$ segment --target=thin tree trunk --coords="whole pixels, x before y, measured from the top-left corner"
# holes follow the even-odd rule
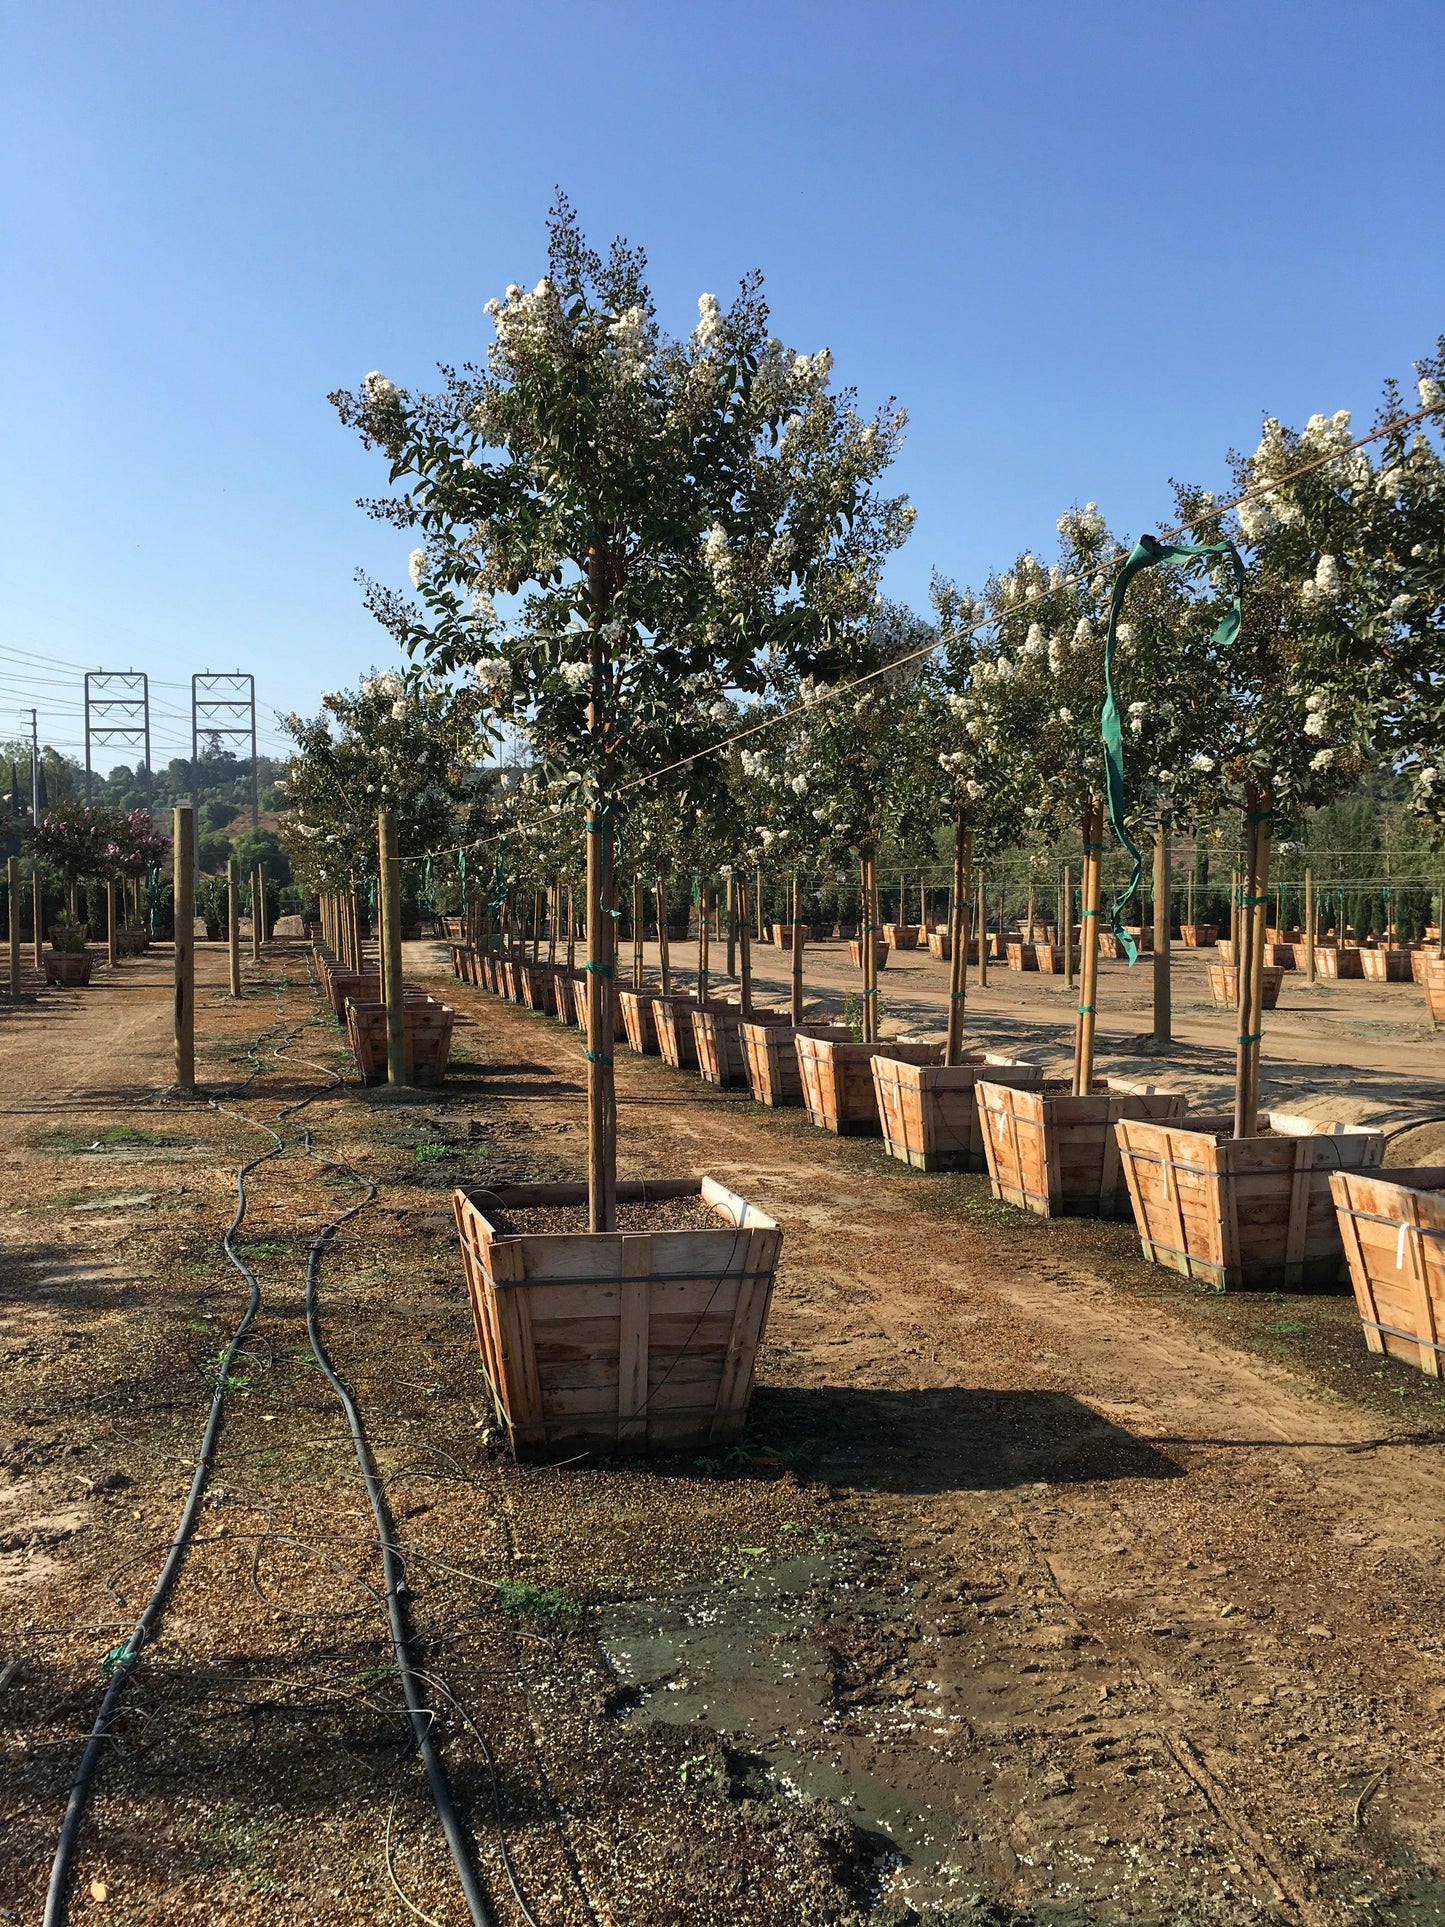
[[[1266,797],[1246,793],[1246,863],[1241,924],[1241,947],[1235,951],[1240,974],[1239,1035],[1237,1045],[1234,1129],[1236,1138],[1251,1137],[1257,1133],[1260,1048],[1262,1037],[1264,952],[1267,912],[1267,896],[1271,843],[1271,814]]]
[[[632,885],[632,987],[634,991],[642,991],[644,970],[643,955],[644,933],[644,893],[640,877],[635,876]]]
[[[738,882],[734,872],[730,871],[726,881],[726,897],[725,901],[727,948],[726,957],[726,973],[729,981],[737,976],[737,945],[738,925],[737,906]]]
[[[1064,949],[1064,971],[1067,987],[1073,988],[1075,974],[1075,954],[1073,940],[1073,890],[1071,866],[1065,865],[1063,872],[1061,928],[1061,938]]]
[[[239,928],[240,897],[238,860],[233,856],[228,859],[226,896],[229,987],[231,997],[239,999],[241,992],[241,978]]]
[[[792,915],[790,1009],[791,1022],[795,1027],[803,1023],[803,933],[801,921],[801,897],[799,877],[795,870],[792,878],[791,895],[791,911]]]
[[[195,1093],[194,1038],[194,810],[187,805],[173,810],[173,895],[175,920],[174,941],[174,1040],[177,1086],[183,1094]]]
[[[667,920],[667,906],[665,880],[660,874],[656,881],[657,914],[659,955],[660,987],[663,994],[669,994],[671,989],[670,948]]]
[[[1075,1046],[1074,1094],[1087,1096],[1093,1083],[1099,948],[1102,810],[1096,800],[1091,799],[1085,810],[1083,839],[1084,849],[1081,920],[1080,996]]]
[[[862,866],[862,891],[864,907],[864,943],[862,958],[864,979],[863,996],[863,1042],[877,1042],[879,1028],[878,946],[881,911],[875,857],[871,844],[864,855]]]
[[[980,866],[977,873],[978,919],[977,983],[980,989],[986,988],[988,967],[988,926],[986,880],[984,869]]]
[[[739,956],[740,1006],[744,1016],[751,1015],[753,1007],[753,985],[752,978],[750,905],[747,900],[749,887],[740,877],[738,883],[737,920]]]
[[[409,1082],[406,1049],[401,943],[400,873],[397,824],[394,809],[385,809],[380,814],[380,869],[378,899],[384,906],[383,927],[385,950],[386,1021],[387,1037],[387,1076],[390,1087],[404,1086]]]
[[[1172,999],[1170,930],[1171,920],[1170,840],[1167,826],[1161,821],[1156,831],[1153,858],[1153,1035],[1156,1043],[1167,1044],[1172,1041]]]
[[[588,1188],[589,1230],[596,1232],[616,1229],[616,1115],[613,1067],[613,918],[608,914],[615,885],[612,873],[611,825],[599,798],[588,813],[586,836],[587,1037],[586,1056],[588,1108]]]
[[[949,1066],[958,1065],[962,1056],[962,1034],[965,1009],[971,877],[972,830],[967,813],[960,808],[956,821],[950,925],[950,982],[945,1061]]]
[[[697,999],[700,1006],[708,1001],[710,969],[711,903],[711,884],[704,882],[699,886],[699,926]]]

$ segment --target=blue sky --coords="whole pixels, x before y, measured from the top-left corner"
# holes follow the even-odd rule
[[[1445,326],[1445,44],[1438,6],[1410,0],[1139,6],[1097,3],[613,5],[604,0],[146,3],[4,4],[0,338],[8,383],[0,483],[0,738],[35,701],[48,741],[78,744],[79,666],[147,668],[158,681],[157,761],[187,745],[186,688],[192,670],[252,668],[268,718],[390,659],[391,644],[360,607],[356,567],[404,584],[407,543],[354,508],[385,477],[337,422],[324,397],[375,367],[413,387],[487,343],[486,299],[542,272],[545,211],[560,182],[598,242],[620,231],[647,246],[664,321],[688,329],[703,289],[726,296],[746,269],[764,270],[778,334],[801,350],[826,344],[866,404],[896,394],[912,417],[897,477],[920,510],[913,541],[890,568],[889,592],[923,607],[934,568],[973,583],[1027,545],[1051,554],[1061,508],[1090,497],[1128,534],[1167,515],[1170,476],[1222,481],[1229,446],[1253,446],[1262,415],[1373,409],[1384,374],[1405,376]]]

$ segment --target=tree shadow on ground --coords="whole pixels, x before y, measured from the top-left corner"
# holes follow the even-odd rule
[[[804,1475],[864,1490],[900,1494],[1010,1489],[1039,1483],[1074,1484],[1183,1477],[1177,1461],[1108,1420],[1072,1395],[1047,1391],[998,1391],[946,1386],[908,1391],[823,1387],[759,1386],[754,1397],[749,1437],[789,1457],[798,1453]]]

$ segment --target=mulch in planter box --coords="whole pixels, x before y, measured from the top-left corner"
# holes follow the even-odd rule
[[[1121,1167],[1114,1127],[1121,1118],[1168,1119],[1183,1116],[1188,1104],[1183,1094],[1121,1079],[1108,1079],[1087,1096],[1074,1096],[1066,1083],[1049,1082],[1035,1088],[1019,1089],[980,1079],[975,1088],[993,1196],[1043,1216],[1128,1217],[1130,1210],[1129,1193]]]
[[[1323,979],[1361,979],[1365,975],[1360,950],[1354,946],[1330,946],[1317,947],[1316,958],[1317,974]]]
[[[1220,1290],[1332,1290],[1341,1285],[1344,1255],[1329,1183],[1332,1172],[1378,1167],[1385,1143],[1381,1132],[1269,1113],[1263,1134],[1236,1140],[1230,1118],[1200,1118],[1169,1122],[1121,1121],[1115,1131],[1145,1260],[1169,1267]]]
[[[1239,1003],[1239,968],[1229,963],[1211,963],[1206,967],[1212,1002],[1219,1008],[1237,1008]],[[1276,1008],[1283,979],[1283,968],[1277,965],[1266,963],[1262,969],[1262,1000],[1264,1009]]]
[[[863,944],[861,939],[854,939],[849,942],[850,960],[854,968],[861,969],[863,961]],[[876,944],[876,965],[880,971],[886,966],[890,948],[889,944],[879,939]]]
[[[573,1184],[512,1187],[495,1192],[467,1186],[454,1192],[454,1206],[475,1330],[498,1421],[516,1457],[574,1456],[580,1451],[682,1450],[734,1442],[745,1428],[757,1350],[764,1333],[782,1235],[774,1221],[715,1181],[705,1178],[618,1184],[618,1231],[588,1232],[585,1188]]]
[[[455,1014],[452,1008],[427,995],[407,993],[403,1001],[406,1085],[433,1085],[444,1081]],[[346,1005],[347,1034],[362,1084],[373,1085],[385,1082],[388,1074],[387,1016],[385,1003],[352,999]]]
[[[796,1051],[797,1032],[786,1019],[780,1024],[767,1015],[760,1022],[756,1014],[742,1021],[740,1028],[749,1087],[754,1100],[770,1107],[802,1106],[803,1096]],[[809,1035],[851,1041],[853,1033],[848,1026],[823,1023],[799,1027]]]
[[[744,1046],[741,1034],[743,1014],[738,1005],[709,1002],[705,1005],[692,1007],[691,1016],[699,1074],[704,1081],[723,1087],[743,1085],[748,1081]],[[760,1010],[752,1013],[748,1021],[770,1027],[784,1026],[790,1022],[790,1012],[777,1010]]]
[[[1011,939],[1006,942],[1006,962],[1009,969],[1022,972],[1029,971],[1036,971],[1039,967],[1036,954],[1037,945],[1019,940]]]
[[[1387,948],[1383,947],[1364,947],[1358,953],[1365,979],[1380,982],[1403,983],[1411,981],[1410,952],[1404,948]]]
[[[920,1064],[881,1054],[872,1057],[871,1068],[885,1145],[889,1154],[922,1170],[984,1171],[987,1164],[976,1096],[978,1080],[1025,1088],[1039,1088],[1043,1077],[1042,1068],[999,1053],[968,1054],[959,1065]]]
[[[1418,1167],[1385,1172],[1339,1171],[1330,1174],[1330,1186],[1345,1254],[1368,1350],[1393,1356],[1438,1379],[1445,1371],[1445,1184],[1445,1167]]]
[[[904,1041],[896,1039],[867,1043],[797,1032],[794,1036],[803,1101],[812,1124],[840,1135],[882,1136],[882,1125],[872,1071],[872,1058],[883,1053],[911,1063],[936,1064],[942,1061],[943,1044]]]

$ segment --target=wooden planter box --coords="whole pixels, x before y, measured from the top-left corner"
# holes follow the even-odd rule
[[[774,923],[772,927],[773,940],[776,947],[780,950],[790,952],[793,944],[793,926]],[[801,926],[803,945],[809,942],[812,936],[812,928],[808,925]]]
[[[1367,980],[1396,983],[1405,983],[1411,980],[1410,953],[1406,948],[1362,948],[1358,953],[1364,976]]]
[[[432,998],[408,995],[404,1001],[405,1081],[408,1085],[433,1085],[444,1081],[454,1020],[454,1009]],[[346,1007],[347,1034],[363,1085],[385,1083],[388,1073],[386,1006],[382,1002],[350,1000]]]
[[[1272,940],[1266,942],[1263,948],[1263,959],[1266,967],[1283,970],[1294,969],[1296,965],[1296,946],[1292,941]]]
[[[555,972],[556,1016],[560,1022],[569,1026],[576,1026],[577,1020],[574,986],[579,981],[585,982],[585,973],[574,970],[569,972],[565,966],[558,966]]]
[[[449,949],[454,975],[458,981],[478,985],[482,984],[481,957],[471,945],[464,942],[450,942]]]
[[[572,1002],[573,1022],[585,1035],[587,1028],[587,972],[580,970],[568,982]],[[626,1037],[625,1014],[621,1001],[623,993],[614,982],[612,986],[613,1010],[613,1028],[615,1037]],[[655,992],[639,993],[645,997],[656,996]]]
[[[674,993],[665,996],[654,992],[653,999],[654,1020],[660,1053],[664,1061],[676,1069],[697,1072],[699,1068],[691,1015],[697,1004],[691,996]]]
[[[1379,1131],[1355,1130],[1271,1113],[1266,1135],[1235,1140],[1229,1118],[1200,1118],[1175,1125],[1124,1120],[1117,1127],[1118,1146],[1146,1261],[1165,1265],[1220,1290],[1330,1290],[1340,1283],[1344,1252],[1329,1188],[1331,1172],[1379,1166],[1385,1140]]]
[[[1181,939],[1185,946],[1191,948],[1209,948],[1218,941],[1219,926],[1215,924],[1181,924],[1180,929]]]
[[[1043,1069],[997,1054],[971,1054],[959,1065],[920,1064],[882,1055],[874,1056],[871,1066],[885,1147],[889,1154],[922,1170],[982,1171],[987,1167],[975,1087],[980,1080],[1019,1088],[1039,1088]]]
[[[895,924],[887,923],[882,926],[882,936],[885,944],[892,948],[912,950],[918,947],[918,926],[907,924]]]
[[[119,956],[135,957],[144,954],[148,948],[150,939],[148,931],[142,926],[118,926],[116,932],[116,949]]]
[[[555,967],[542,964],[525,964],[520,967],[518,972],[523,1003],[529,1008],[547,1014],[555,1013],[557,992]]]
[[[381,982],[379,972],[355,973],[348,971],[330,970],[325,977],[325,985],[335,1014],[341,1023],[345,1024],[348,999],[359,999],[364,1001],[381,1000]]]
[[[626,1040],[630,1048],[640,1054],[659,1055],[659,1048],[653,1006],[656,993],[651,991],[620,990],[618,998]]]
[[[1219,1008],[1237,1008],[1239,1003],[1239,969],[1233,965],[1225,963],[1211,963],[1206,967],[1212,1002]],[[1262,1000],[1264,1009],[1276,1008],[1284,971],[1280,966],[1265,963],[1262,973]]]
[[[1167,1119],[1182,1116],[1188,1106],[1183,1094],[1112,1080],[1087,1096],[1075,1096],[1059,1084],[1022,1089],[979,1079],[976,1094],[993,1196],[1043,1216],[1128,1217],[1130,1208],[1128,1189],[1121,1168],[1114,1126],[1120,1119]]]
[[[950,960],[952,953],[952,938],[949,932],[932,932],[928,939],[928,950],[933,959]]]
[[[68,951],[73,952],[84,949],[89,939],[89,924],[59,924],[48,927],[48,938],[52,947],[58,951]]]
[[[78,987],[90,984],[95,954],[87,950],[64,950],[46,949],[42,954],[45,982],[49,985]]]
[[[856,922],[839,922],[834,927],[835,936],[841,941],[850,942],[856,939],[858,935],[858,926]]]
[[[1445,961],[1432,955],[1425,966],[1424,987],[1427,1009],[1432,1025],[1436,1027],[1445,1022]]]
[[[943,1046],[930,1043],[906,1043],[895,1040],[864,1043],[798,1031],[794,1035],[803,1102],[812,1124],[840,1135],[882,1136],[882,1129],[871,1059],[884,1053],[910,1063],[939,1064]]]
[[[733,1442],[743,1433],[752,1389],[755,1358],[765,1327],[782,1236],[774,1221],[711,1179],[618,1184],[618,1204],[700,1195],[717,1221],[717,1228],[606,1233],[556,1232],[512,1235],[497,1227],[509,1209],[585,1204],[585,1188],[569,1185],[456,1190],[453,1198],[465,1276],[484,1371],[499,1421],[517,1457],[655,1449],[678,1450]]]
[[[694,1006],[691,1015],[699,1073],[703,1080],[718,1086],[742,1086],[748,1082],[746,1058],[741,1032],[743,1017],[740,1006],[708,1003],[704,1006]],[[755,1010],[747,1021],[770,1028],[788,1026],[790,1019],[788,1011]]]
[[[1392,1356],[1441,1378],[1445,1342],[1445,1167],[1419,1167],[1374,1175],[1345,1170],[1331,1173],[1329,1186],[1368,1350]]]
[[[1431,964],[1441,961],[1440,954],[1434,945],[1413,947],[1409,953],[1412,980],[1418,985],[1425,986],[1427,979],[1427,973]]]
[[[1325,946],[1317,948],[1316,963],[1318,976],[1325,979],[1358,979],[1364,977],[1364,967],[1361,960],[1362,952],[1356,947]]]
[[[1037,946],[1020,940],[1009,940],[1006,945],[1006,959],[1008,968],[1016,971],[1036,971],[1039,967],[1036,954]]]
[[[749,1087],[754,1100],[772,1108],[802,1106],[803,1096],[796,1050],[796,1031],[787,1020],[776,1022],[772,1014],[755,1013],[739,1026]],[[838,1041],[852,1041],[852,1031],[845,1025],[818,1024],[800,1027],[809,1036],[833,1038]]]
[[[1035,966],[1042,974],[1065,975],[1065,955],[1063,945],[1054,943],[1036,943],[1034,947]]]
[[[1121,940],[1111,929],[1101,929],[1099,937],[1100,956],[1117,960],[1126,956]],[[1133,939],[1140,954],[1152,952],[1153,946],[1152,932],[1130,929],[1128,933]]]
[[[850,960],[854,968],[861,969],[863,961],[863,944],[861,939],[852,939],[849,944]],[[880,971],[886,966],[890,948],[889,944],[880,939],[876,944],[877,967]]]

